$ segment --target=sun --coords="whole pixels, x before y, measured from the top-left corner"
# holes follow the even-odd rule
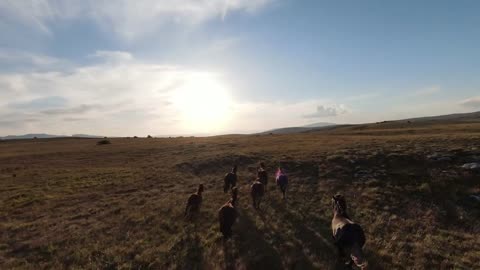
[[[199,75],[191,78],[180,87],[176,89],[173,95],[172,102],[178,112],[184,129],[190,132],[201,133],[208,133],[221,131],[230,118],[232,101],[227,87],[217,78],[211,76]]]

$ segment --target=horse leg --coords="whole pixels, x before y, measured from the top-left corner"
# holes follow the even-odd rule
[[[226,181],[224,181],[224,193],[228,193],[227,192],[229,188],[229,183]]]

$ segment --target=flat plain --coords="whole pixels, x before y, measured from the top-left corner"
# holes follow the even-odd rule
[[[158,138],[110,138],[111,144],[97,145],[98,139],[43,139],[0,141],[0,269],[338,269],[330,229],[332,213],[330,201],[333,194],[342,193],[346,198],[352,219],[363,226],[367,239],[365,248],[371,269],[480,269],[480,204],[475,195],[480,195],[480,176],[477,172],[461,168],[464,163],[480,162],[480,123],[479,119],[463,122],[392,122],[340,127],[328,130],[294,134],[230,135],[210,137]],[[228,200],[228,195],[223,193],[223,177],[235,163],[239,169],[239,215],[232,240],[224,241],[219,231],[217,213],[220,206]],[[258,162],[265,162],[270,175],[267,195],[259,211],[252,209],[248,187],[254,178]],[[205,185],[201,214],[192,222],[185,222],[183,215],[186,200],[201,182]],[[291,179],[286,201],[282,200],[272,176],[278,165],[285,167]]]

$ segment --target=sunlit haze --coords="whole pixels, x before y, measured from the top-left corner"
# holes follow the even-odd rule
[[[480,1],[374,1],[212,0],[60,1],[38,0],[0,1],[0,136],[30,133],[45,133],[62,135],[85,134],[112,136],[138,136],[203,135],[258,132],[276,128],[307,125],[319,122],[338,123],[361,123],[480,110],[480,28]]]

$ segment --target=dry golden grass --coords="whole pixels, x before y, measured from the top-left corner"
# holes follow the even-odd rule
[[[220,136],[207,138],[110,139],[110,145],[97,145],[97,139],[55,139],[0,142],[0,269],[318,269],[336,269],[336,252],[332,246],[329,224],[331,218],[330,197],[339,191],[346,196],[352,218],[365,228],[367,239],[366,250],[372,269],[480,269],[480,204],[468,199],[468,195],[480,192],[479,175],[464,172],[459,166],[480,155],[480,127],[479,123],[403,126],[387,124],[347,127],[325,132],[285,135]],[[247,190],[259,161],[264,161],[271,174],[280,162],[290,174],[289,198],[284,203],[271,178],[268,193],[260,211],[254,211]],[[239,219],[234,226],[234,239],[224,242],[218,229],[217,210],[229,198],[222,191],[222,177],[235,162],[239,165]],[[195,191],[199,183],[205,184],[204,202],[199,216],[192,225],[182,219],[184,204],[189,194]],[[427,157],[436,152],[452,156],[450,161],[431,161]]]

